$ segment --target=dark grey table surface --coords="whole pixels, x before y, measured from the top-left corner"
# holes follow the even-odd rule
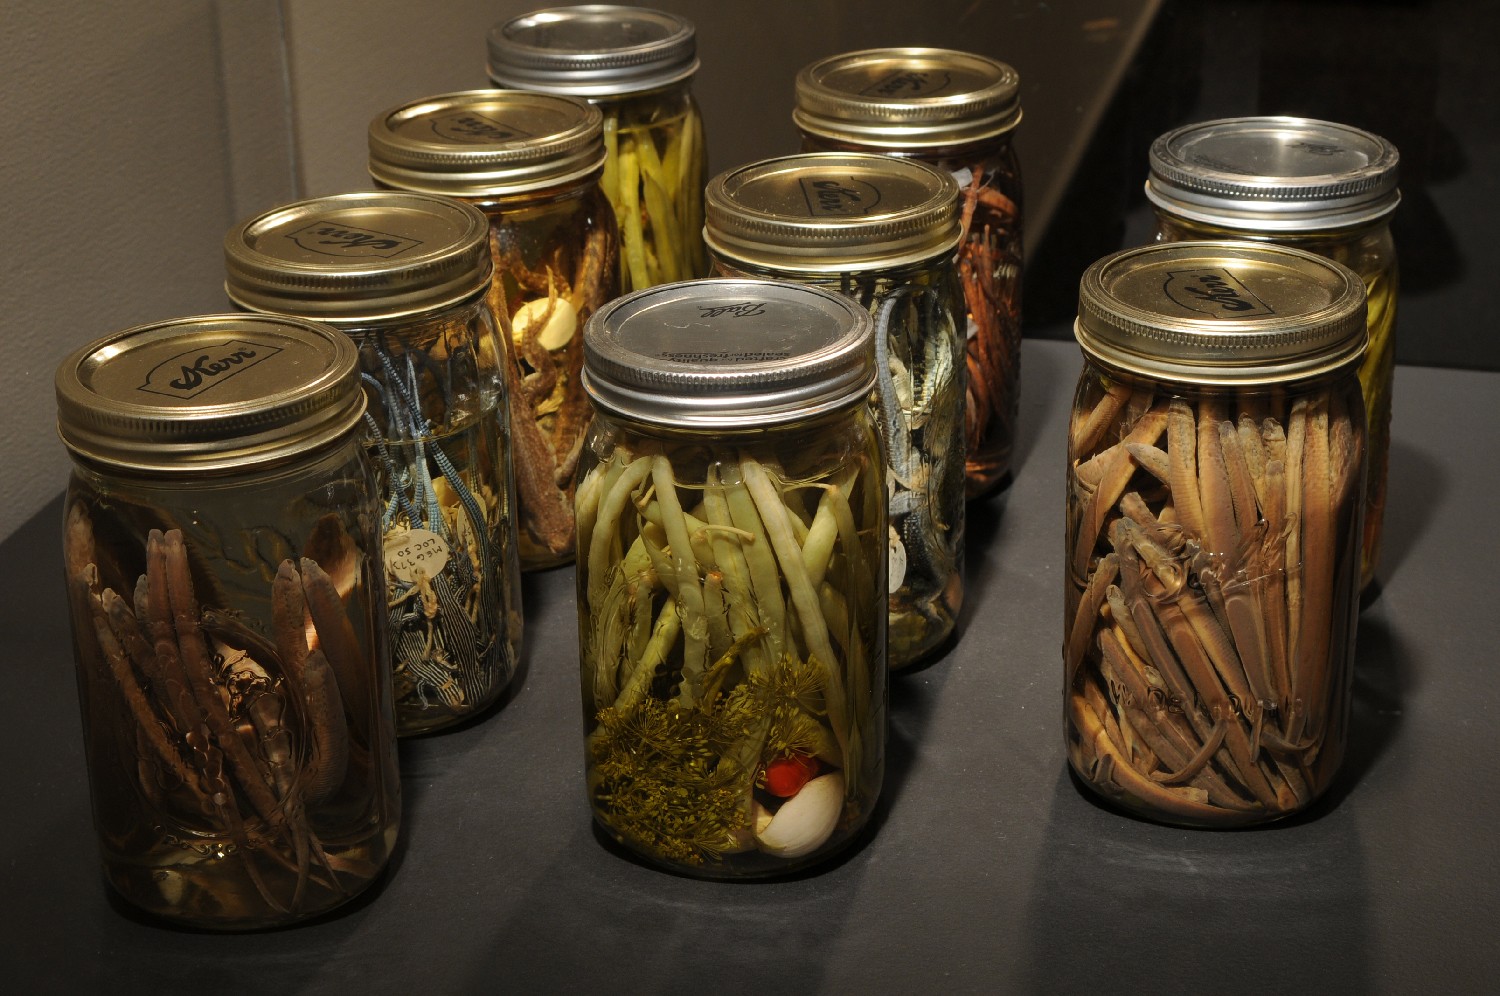
[[[695,881],[647,869],[604,845],[592,830],[584,796],[571,569],[528,578],[525,671],[513,697],[479,724],[402,744],[406,819],[398,859],[374,891],[333,917],[292,929],[240,936],[187,932],[139,919],[110,898],[97,872],[60,572],[60,500],[0,545],[0,610],[7,646],[0,729],[0,991],[141,993],[676,992],[1134,992],[1139,991],[1494,992],[1491,963],[1500,935],[1496,719],[1500,714],[1500,610],[1493,570],[1500,548],[1488,524],[1500,486],[1500,374],[1406,367],[1397,370],[1391,492],[1379,593],[1360,618],[1351,757],[1334,792],[1307,816],[1259,831],[1205,832],[1156,827],[1094,804],[1068,777],[1060,736],[1061,509],[1065,414],[1080,358],[1070,343],[1026,342],[1019,474],[1006,493],[971,508],[969,585],[960,642],[932,666],[894,679],[889,777],[871,835],[834,865],[792,881],[733,884]]]

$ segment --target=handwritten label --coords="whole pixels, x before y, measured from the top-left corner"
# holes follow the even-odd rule
[[[864,215],[875,209],[881,200],[880,191],[873,184],[850,177],[842,180],[829,178],[815,179],[803,177],[799,181],[810,217],[843,217]]]
[[[1316,143],[1307,141],[1299,141],[1291,144],[1290,148],[1299,149],[1313,155],[1327,157],[1335,156],[1345,151],[1341,146],[1336,145]]]
[[[197,346],[192,350],[177,354],[159,363],[149,371],[145,380],[137,389],[144,392],[181,399],[190,399],[246,369],[280,352],[282,348],[240,339],[231,339],[215,344]]]
[[[473,112],[466,112],[433,118],[431,124],[433,132],[442,139],[467,144],[492,144],[507,143],[520,138],[531,138],[531,134],[510,124]]]
[[[864,96],[887,97],[921,97],[943,93],[952,83],[951,73],[908,69],[893,71],[859,92]]]
[[[713,306],[697,306],[701,317],[706,319],[726,316],[739,318],[756,316],[766,313],[762,303],[752,301],[731,303]]]
[[[303,228],[285,235],[303,249],[323,255],[353,258],[392,258],[422,245],[422,241],[331,221],[315,221]]]
[[[1275,311],[1262,301],[1228,270],[1220,267],[1208,267],[1170,272],[1163,289],[1169,299],[1186,309],[1209,316],[1240,319],[1275,315]]]
[[[419,568],[423,576],[430,578],[440,573],[448,562],[451,552],[447,541],[441,536],[429,530],[419,528],[408,530],[397,530],[387,535],[384,546],[385,565],[387,573],[406,583],[416,583]]]

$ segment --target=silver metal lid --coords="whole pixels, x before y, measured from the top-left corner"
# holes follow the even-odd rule
[[[1299,249],[1260,243],[1226,242],[1157,243],[1122,251],[1095,262],[1082,276],[1075,336],[1086,353],[1111,367],[1150,378],[1206,385],[1229,385],[1282,382],[1321,375],[1360,361],[1367,344],[1365,287],[1359,276],[1343,265]]]
[[[1194,221],[1253,232],[1294,232],[1346,227],[1367,223],[1391,212],[1399,204],[1398,178],[1399,154],[1393,145],[1381,137],[1347,125],[1296,117],[1241,117],[1191,124],[1157,137],[1150,150],[1150,173],[1145,193],[1160,210]]]
[[[953,253],[962,237],[957,183],[949,173],[912,160],[862,153],[808,153],[761,161],[714,177],[705,190],[705,240],[711,252],[730,263],[779,271],[813,274],[901,268]]]
[[[247,468],[280,461],[317,448],[354,429],[367,405],[357,369],[357,349],[349,337],[331,327],[295,319],[239,314],[192,317],[138,326],[102,338],[77,350],[62,362],[55,376],[59,434],[70,451],[86,460],[112,467],[176,477]]]
[[[794,123],[806,133],[878,148],[904,149],[957,145],[990,138],[1010,131],[1020,122],[1019,76],[1011,66],[983,56],[948,49],[906,47],[863,50],[825,58],[803,68],[796,77]]]
[[[808,285],[756,279],[713,279],[660,285],[619,298],[594,313],[585,327],[583,386],[599,408],[642,422],[680,428],[744,429],[807,419],[867,400],[875,379],[872,321],[866,311],[846,298]]]
[[[698,68],[694,25],[682,16],[648,8],[602,4],[541,9],[493,26],[488,35],[488,73],[496,85],[589,97],[608,97],[660,88],[691,77]]]
[[[338,324],[384,321],[436,311],[459,303],[488,288],[492,266],[488,245],[489,220],[476,207],[444,197],[397,191],[369,191],[335,195],[285,205],[249,219],[231,229],[225,237],[226,292],[233,303],[252,311],[297,316]]]
[[[368,130],[369,172],[376,181],[390,187],[456,197],[507,196],[578,182],[603,168],[605,156],[601,111],[584,101],[560,95],[508,90],[473,90],[435,96],[391,108],[373,119]]]

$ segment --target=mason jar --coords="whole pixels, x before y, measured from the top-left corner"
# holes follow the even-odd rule
[[[1068,756],[1077,775],[1096,793],[1135,814],[1177,825],[1221,827],[1267,822],[1303,810],[1327,789],[1344,756],[1350,711],[1367,436],[1358,371],[1367,343],[1364,284],[1350,269],[1303,250],[1241,242],[1153,244],[1105,257],[1083,275],[1075,333],[1085,356],[1069,427],[1066,505],[1065,724]]]
[[[823,153],[768,159],[716,177],[708,186],[706,238],[718,275],[782,278],[822,287],[852,298],[874,316],[879,424],[887,450],[889,629],[891,669],[904,668],[934,654],[953,633],[963,597],[965,496],[963,304],[953,261],[961,238],[957,184],[951,175],[918,162],[871,154]]]
[[[808,65],[797,75],[794,120],[801,133],[803,151],[875,152],[917,160],[951,172],[959,186],[964,237],[957,256],[966,316],[966,492],[971,499],[998,491],[1009,478],[1018,415],[1023,261],[1021,172],[1011,139],[1021,118],[1018,75],[1012,67],[987,57],[946,49],[902,47],[865,50],[828,57]]]
[[[1204,122],[1179,128],[1154,140],[1146,192],[1156,208],[1156,240],[1231,239],[1281,244],[1309,250],[1352,268],[1363,280],[1367,293],[1369,346],[1359,374],[1369,420],[1369,467],[1361,567],[1361,588],[1371,585],[1378,567],[1387,484],[1398,287],[1397,257],[1389,222],[1399,202],[1397,149],[1383,138],[1348,125],[1294,117],[1247,117]]]
[[[398,729],[404,735],[441,729],[478,714],[495,702],[515,671],[522,633],[513,484],[505,414],[504,358],[485,299],[491,280],[487,219],[475,207],[425,194],[370,191],[300,201],[259,214],[233,227],[225,237],[226,290],[233,303],[250,311],[312,319],[335,326],[354,340],[369,408],[362,421],[362,438],[377,467],[392,676]]]
[[[694,24],[680,15],[641,7],[597,4],[540,9],[495,25],[488,34],[488,75],[496,86],[578,96],[596,105],[603,113],[603,139],[607,152],[601,183],[619,222],[622,251],[619,259],[622,288],[627,291],[705,275],[707,266],[702,237],[706,147],[702,118],[690,88],[699,65]]]
[[[579,470],[577,591],[588,792],[595,820],[615,841],[657,866],[707,877],[761,876],[790,872],[822,860],[851,843],[871,814],[882,783],[886,720],[885,493],[883,459],[869,403],[875,373],[870,320],[861,308],[836,295],[799,285],[752,279],[668,284],[621,298],[595,314],[585,331],[585,383],[597,413]]]
[[[456,198],[478,207],[490,221],[489,245],[494,267],[486,300],[498,327],[508,360],[504,365],[518,506],[519,559],[522,570],[552,567],[573,557],[572,487],[576,462],[587,427],[589,407],[580,384],[582,325],[596,308],[619,294],[618,241],[613,213],[598,184],[604,161],[600,112],[581,100],[548,94],[487,90],[446,94],[404,104],[376,116],[369,128],[369,172],[381,186]]]
[[[219,314],[135,327],[97,340],[65,358],[56,375],[59,432],[75,463],[65,499],[64,560],[94,820],[106,879],[127,903],[193,927],[230,930],[289,924],[328,911],[363,891],[387,864],[400,824],[400,791],[383,617],[382,548],[372,466],[357,434],[364,406],[353,345],[331,328],[288,319]]]

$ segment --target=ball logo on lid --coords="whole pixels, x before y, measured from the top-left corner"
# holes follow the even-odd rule
[[[1221,267],[1206,267],[1170,272],[1163,289],[1168,298],[1183,308],[1213,317],[1242,319],[1275,315],[1275,311],[1261,300],[1228,270]]]
[[[421,241],[328,220],[317,220],[300,229],[287,233],[286,237],[305,250],[323,255],[351,258],[380,257],[392,258],[422,245]]]
[[[505,143],[520,139],[533,137],[530,133],[514,126],[474,112],[464,112],[456,114],[434,117],[431,123],[433,132],[441,139],[464,144],[488,144]]]
[[[715,318],[725,316],[740,318],[757,316],[765,313],[764,305],[757,301],[744,301],[709,306],[699,305],[698,309],[702,318]]]
[[[884,97],[920,97],[943,93],[952,84],[951,73],[915,70],[895,70],[859,92],[861,96]]]
[[[231,339],[213,346],[196,346],[192,350],[177,354],[159,363],[150,370],[145,381],[137,390],[178,399],[190,399],[246,369],[280,352],[282,348],[240,339]]]
[[[799,182],[807,204],[809,214],[814,217],[844,217],[864,215],[874,210],[881,201],[880,191],[873,184],[850,177],[843,179],[801,177]]]

